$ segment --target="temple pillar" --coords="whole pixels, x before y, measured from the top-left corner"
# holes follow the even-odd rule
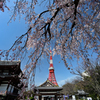
[[[42,96],[39,96],[39,100],[42,100]]]
[[[55,95],[55,100],[57,100],[57,95]]]

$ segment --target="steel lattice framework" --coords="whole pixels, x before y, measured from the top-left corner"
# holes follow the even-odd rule
[[[50,81],[54,84],[58,86],[57,82],[55,77],[53,64],[52,55],[52,51],[50,49],[50,61],[49,74],[49,79],[48,77],[49,81]]]

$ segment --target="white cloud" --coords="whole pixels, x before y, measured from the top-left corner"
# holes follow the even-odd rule
[[[66,82],[70,82],[76,78],[76,76],[71,76],[73,77],[70,77],[66,79],[58,81],[58,85],[61,86],[65,84]]]

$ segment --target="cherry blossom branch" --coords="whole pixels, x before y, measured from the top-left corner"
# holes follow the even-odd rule
[[[15,44],[19,42],[19,40],[21,40],[26,34],[27,36],[27,38],[24,46],[22,47],[25,47],[27,43],[28,39],[28,33],[32,28],[31,26],[26,33],[22,35],[17,39],[9,50],[10,51],[15,45]]]
[[[38,18],[39,18],[45,13],[51,11],[49,10],[45,10],[47,11],[42,11],[44,12],[40,13]]]
[[[72,37],[73,36],[72,31],[76,24],[75,22],[76,18],[77,8],[79,1],[80,0],[75,0],[74,2],[75,6],[74,13],[74,22],[72,23],[71,28],[68,34],[68,38],[70,38],[70,32]],[[68,39],[66,39],[62,46],[64,54],[63,55],[63,59],[66,66],[67,68],[68,66],[68,65],[66,61],[65,54],[66,53],[64,49],[65,49],[65,44]],[[71,39],[71,41],[72,41],[72,40]]]
[[[14,51],[17,49],[15,48],[14,47],[14,46],[19,44],[23,42],[21,41],[24,36],[27,36],[24,44],[19,50],[19,53],[16,53],[16,58],[18,56],[21,51],[25,48],[26,48],[27,43],[29,36],[28,35],[28,31],[29,33],[32,28],[30,27],[27,32],[19,37],[13,44],[10,48],[9,50],[3,50],[0,54],[1,55],[3,56],[3,53],[7,53],[5,54],[6,56],[6,58],[4,59],[8,60],[8,57],[11,50]]]
[[[45,23],[45,25],[38,31],[42,31],[40,30],[45,29],[45,31],[42,35],[44,34],[46,39],[47,37],[47,33],[49,33],[49,38],[51,39],[50,26],[50,25],[55,17],[56,17],[58,13],[62,8],[63,6],[61,6],[55,9],[56,10],[54,14],[50,19],[49,22]],[[75,24],[76,17],[78,2],[79,4],[79,0],[75,0],[74,2],[75,6],[74,15],[74,22],[73,22],[69,33],[72,33],[72,29],[74,28]],[[45,10],[47,11],[43,11],[39,16],[39,19],[42,15],[43,14],[50,11],[51,10]],[[69,4],[68,3],[64,5],[65,6],[69,7]],[[73,1],[71,5],[72,7],[73,3]],[[47,28],[46,29],[46,27],[47,27]]]
[[[38,31],[41,31],[44,27],[45,31],[42,35],[44,34],[46,39],[47,37],[47,33],[49,33],[49,39],[51,39],[50,26],[51,23],[56,16],[60,9],[58,8],[57,8],[55,13],[51,18],[49,22],[45,23],[45,25]],[[47,10],[43,12],[39,15],[39,19],[40,18],[42,14],[48,12],[50,10]],[[46,28],[47,25],[47,30]]]

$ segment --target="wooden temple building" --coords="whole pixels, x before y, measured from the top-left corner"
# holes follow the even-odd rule
[[[37,87],[35,87],[34,91],[36,97],[37,95],[37,99],[35,100],[39,99],[37,100],[61,100],[59,99],[63,98],[63,93],[62,95],[61,91],[63,88],[58,86],[58,84],[55,77],[53,63],[52,57],[52,53],[50,49],[50,62],[49,73],[49,77],[48,78],[44,83]]]
[[[0,100],[16,100],[16,98],[20,93],[21,87],[23,86],[22,83],[19,87],[20,81],[20,79],[22,75],[22,72],[20,68],[20,61],[0,61]]]
[[[62,87],[57,86],[55,85],[47,79],[43,84],[39,86],[34,89],[35,90],[34,93],[35,91],[35,96],[37,96],[37,99],[35,100],[59,100],[57,99],[61,100],[59,99],[63,98],[63,94],[61,93]]]

